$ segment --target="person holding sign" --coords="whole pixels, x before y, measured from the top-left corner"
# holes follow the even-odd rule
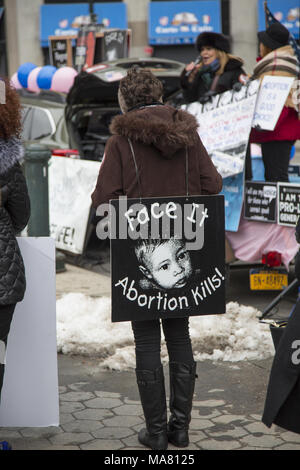
[[[288,97],[273,131],[261,130],[253,128],[250,135],[250,142],[261,144],[262,155],[265,171],[265,180],[270,182],[289,181],[288,172],[291,150],[296,140],[300,139],[300,104],[297,100],[293,98],[293,86]],[[289,32],[281,23],[277,22],[270,25],[266,30],[258,33],[260,52],[260,58],[254,70],[252,78],[262,80],[265,75],[294,77],[295,83],[299,80],[300,68],[297,58],[291,45],[289,45]]]
[[[30,210],[30,204],[26,182],[19,163],[23,154],[22,146],[20,141],[21,127],[21,109],[18,95],[7,80],[5,84],[6,104],[1,104],[0,125],[0,385],[0,399],[3,382],[5,366],[5,357],[8,335],[16,304],[23,299],[26,285],[24,264],[15,235],[23,230],[29,220]],[[9,447],[5,441],[0,444],[0,449],[8,450]]]
[[[132,67],[120,82],[118,96],[123,115],[114,118],[110,127],[112,135],[107,143],[96,186],[92,196],[93,206],[97,208],[111,199],[118,199],[120,195],[132,198],[148,198],[170,196],[182,196],[220,193],[222,186],[222,178],[214,166],[203,145],[197,132],[198,124],[195,117],[185,111],[176,109],[162,103],[163,83],[148,70]],[[167,449],[168,441],[183,448],[189,444],[188,428],[191,417],[192,402],[196,375],[196,368],[190,339],[188,317],[175,317],[161,319],[169,356],[170,380],[171,393],[170,402],[171,417],[167,424],[167,410],[164,377],[160,354],[161,340],[161,325],[159,319],[132,321],[136,354],[136,376],[147,428],[140,431],[138,437],[142,444],[153,449]],[[189,256],[183,242],[179,240],[170,240],[169,242],[136,246],[136,257],[145,281],[153,288],[178,290],[186,285],[192,273]],[[166,280],[166,271],[172,272],[171,281]]]
[[[200,54],[196,60],[186,66],[181,76],[181,84],[184,96],[187,102],[199,101],[203,103],[207,102],[214,94],[222,93],[233,88],[235,84],[245,84],[248,78],[243,69],[243,60],[230,54],[229,53],[230,47],[228,39],[224,35],[212,32],[204,32],[199,35],[196,40],[196,47]]]

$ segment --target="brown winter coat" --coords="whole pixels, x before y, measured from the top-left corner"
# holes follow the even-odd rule
[[[186,156],[185,147],[188,146],[188,167],[189,195],[218,194],[222,188],[222,179],[213,164],[197,133],[198,124],[194,116],[182,110],[178,110],[168,105],[144,106],[137,110],[130,111],[113,119],[110,129],[112,135],[106,145],[104,158],[101,165],[95,190],[92,195],[93,206],[97,208],[100,204],[106,203],[111,199],[116,199],[123,194],[130,198],[139,198],[140,194],[133,158],[129,147],[128,138],[132,141],[140,177],[142,197],[161,197],[186,195],[186,179],[185,166]]]

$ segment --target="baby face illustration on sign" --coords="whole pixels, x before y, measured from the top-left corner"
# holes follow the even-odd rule
[[[164,290],[173,289],[179,289],[185,287],[193,271],[189,251],[188,253],[184,240],[172,238],[168,240],[160,239],[151,239],[139,240],[135,248],[135,252],[138,260],[140,270],[145,278],[141,280],[140,285],[143,289],[150,288],[155,288]]]

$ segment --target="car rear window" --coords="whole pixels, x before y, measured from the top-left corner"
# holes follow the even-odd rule
[[[48,114],[45,110],[37,108],[34,109],[32,128],[31,131],[31,138],[32,140],[36,140],[42,137],[53,134],[54,130],[52,124],[51,126],[50,118]]]

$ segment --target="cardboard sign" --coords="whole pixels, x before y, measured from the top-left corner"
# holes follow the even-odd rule
[[[300,215],[300,185],[295,185],[287,183],[277,183],[278,187],[278,224],[281,225],[292,226],[296,226],[298,219]]]
[[[276,223],[276,218],[277,216],[276,211],[277,189],[277,183],[270,183],[246,181],[245,183],[244,208],[244,219]]]
[[[122,198],[111,201],[110,222],[112,285],[112,321],[147,320],[161,318],[168,318],[225,313],[225,278],[224,197],[219,196],[207,196],[137,199]]]
[[[225,198],[225,206],[226,230],[235,232],[238,230],[243,201],[243,195],[244,165],[249,136],[251,129],[259,85],[259,80],[249,82],[238,91],[231,90],[213,97],[211,101],[203,105],[198,102],[191,103],[182,107],[195,116],[199,124],[199,135],[207,151],[216,167],[223,178],[223,188],[222,193]]]
[[[52,65],[57,68],[69,65],[68,56],[68,39],[58,38],[54,39],[52,39],[48,42],[50,43],[50,48],[49,52],[51,65]]]
[[[49,162],[49,207],[50,229],[51,237],[55,239],[57,248],[76,254],[82,254],[84,247],[87,227],[91,204],[91,194],[94,190],[97,178],[99,172],[100,162],[89,161],[80,159],[75,159],[60,157],[52,157]]]
[[[274,76],[265,76],[262,81],[258,97],[252,126],[259,129],[266,130],[274,130],[275,127],[291,88],[294,81],[294,77]]]
[[[19,237],[18,241],[25,265],[27,286],[23,301],[17,304],[14,314],[8,339],[5,371],[0,410],[0,427],[34,427],[59,426],[59,404],[57,358],[56,329],[56,297],[55,274],[55,242],[49,237]]]
[[[102,59],[104,61],[109,61],[128,56],[127,39],[127,30],[112,30],[110,31],[104,31],[104,34],[102,44],[103,44]]]

